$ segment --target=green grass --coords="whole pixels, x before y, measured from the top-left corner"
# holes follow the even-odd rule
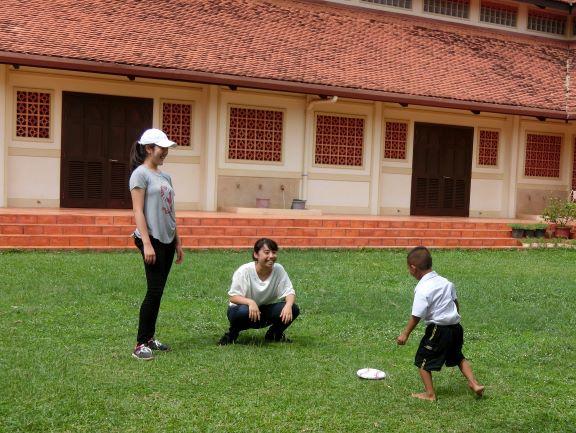
[[[293,344],[262,344],[263,330],[244,332],[235,346],[218,347],[215,343],[226,328],[226,293],[233,270],[250,258],[247,252],[188,252],[184,264],[173,268],[160,312],[157,336],[175,349],[145,364],[130,357],[135,337],[138,309],[145,290],[142,263],[136,253],[0,253],[2,269],[0,305],[0,432],[293,432],[576,432],[576,339],[576,250],[558,249],[519,251],[434,251],[434,268],[456,283],[461,303],[466,341],[464,350],[479,380],[488,386],[484,399],[474,399],[457,369],[445,369],[434,376],[439,402],[416,401],[408,396],[422,387],[412,359],[423,328],[419,326],[405,347],[397,347],[394,340],[408,318],[415,281],[407,274],[404,251],[282,251],[279,260],[288,270],[297,291],[302,314],[289,331]],[[354,376],[357,369],[368,366],[384,369],[390,376],[382,381],[363,381]]]

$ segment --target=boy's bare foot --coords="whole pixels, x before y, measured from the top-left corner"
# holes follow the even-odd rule
[[[411,396],[415,398],[421,399],[423,400],[434,401],[436,400],[436,396],[434,395],[430,395],[426,393],[412,393]]]
[[[471,390],[479,397],[482,397],[485,387],[477,383],[469,383],[468,385]]]

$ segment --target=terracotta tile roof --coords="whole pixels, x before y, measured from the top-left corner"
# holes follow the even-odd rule
[[[567,42],[502,32],[378,11],[301,0],[126,0],[115,2],[104,0],[28,0],[2,0],[2,14],[0,18],[0,62],[54,66],[63,61],[71,69],[127,73],[127,66],[136,67],[134,75],[156,76],[151,71],[165,71],[188,80],[192,75],[199,81],[229,84],[236,81],[241,85],[289,90],[299,88],[304,92],[329,94],[445,106],[460,105],[488,111],[512,112],[516,108],[527,112],[561,118],[576,111],[576,97],[566,98],[566,62],[570,57],[575,64],[574,51]],[[576,81],[572,67],[571,88]],[[52,59],[53,63],[43,63],[43,59]]]

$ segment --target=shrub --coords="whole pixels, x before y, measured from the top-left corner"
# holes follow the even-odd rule
[[[558,227],[568,227],[572,221],[576,220],[576,203],[568,200],[564,200],[557,198],[551,198],[548,205],[544,210],[541,217],[548,223],[554,224]]]

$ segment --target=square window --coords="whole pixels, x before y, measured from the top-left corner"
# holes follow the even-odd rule
[[[174,141],[180,146],[190,146],[192,141],[191,133],[192,133],[192,103],[177,103],[162,103],[162,128],[166,133],[170,140]]]
[[[16,93],[16,114],[15,118],[16,122],[15,128],[17,137],[49,139],[50,135],[51,103],[51,94],[43,92],[18,90]]]
[[[362,156],[363,148],[364,124],[364,119],[350,116],[331,115],[317,114],[316,119],[315,152],[314,160],[318,164],[323,164],[343,166],[362,167],[362,159],[355,158],[356,154]]]
[[[283,122],[283,111],[248,108],[229,107],[228,156],[229,159],[239,159],[246,160],[276,162],[281,161],[282,138]],[[234,148],[239,150],[232,153],[232,143],[234,143]],[[243,140],[236,140],[236,136],[245,139]]]

